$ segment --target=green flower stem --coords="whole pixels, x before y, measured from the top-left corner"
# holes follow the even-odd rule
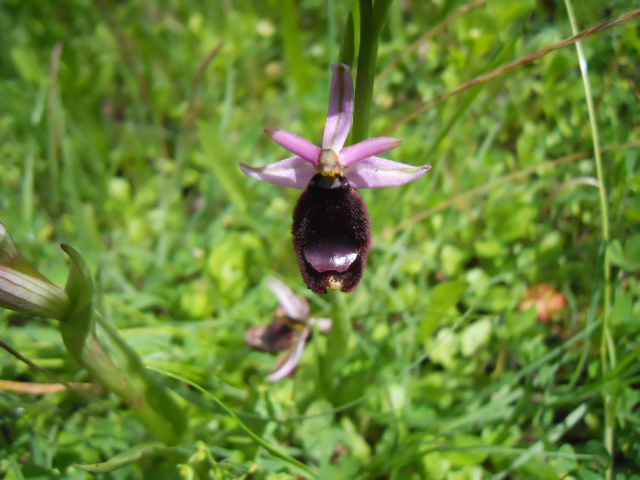
[[[360,39],[354,105],[354,116],[350,143],[355,144],[368,138],[368,134],[376,64],[379,40],[392,0],[377,0],[373,3],[369,0],[359,0],[360,14]]]
[[[328,334],[327,341],[327,350],[323,372],[324,392],[331,392],[335,384],[343,363],[347,356],[347,351],[351,329],[351,320],[347,304],[344,293],[338,292],[331,292],[333,297],[331,317],[333,321],[332,327]]]
[[[144,366],[135,351],[120,337],[115,329],[107,322],[98,317],[98,321],[110,343],[108,351],[95,334],[95,320],[92,303],[93,289],[93,281],[86,264],[78,252],[64,244],[63,248],[70,257],[72,262],[66,289],[74,308],[65,318],[61,319],[60,330],[65,346],[74,359],[90,373],[95,380],[107,390],[117,395],[131,407],[162,441],[169,445],[176,445],[186,428],[186,416],[168,390],[154,378]]]
[[[112,353],[107,351],[94,332],[90,333],[82,344],[75,342],[76,337],[72,332],[75,322],[61,322],[61,334],[66,347],[75,360],[88,371],[94,380],[107,390],[117,395],[133,409],[136,413],[156,434],[164,442],[169,445],[177,444],[184,430],[186,422],[183,412],[165,388],[156,381],[146,369],[135,352],[121,339],[115,330],[107,322],[99,321],[112,344]],[[120,365],[115,364],[113,357],[121,359]]]
[[[379,38],[387,16],[392,0],[359,0],[360,16],[360,37],[357,74],[355,91],[353,123],[351,133],[351,145],[364,140],[368,137],[368,132]],[[332,312],[333,326],[328,335],[328,342],[324,366],[321,373],[322,391],[331,392],[336,384],[336,379],[340,371],[341,365],[345,359],[351,331],[351,320],[343,293],[336,292],[333,296],[332,303],[333,307]],[[353,22],[351,16],[347,21],[340,56],[342,62],[351,63],[353,56]]]

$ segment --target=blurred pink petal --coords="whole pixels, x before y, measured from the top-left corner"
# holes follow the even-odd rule
[[[288,317],[305,323],[309,314],[309,306],[307,301],[302,298],[295,295],[290,288],[278,279],[271,277],[266,281],[269,287],[277,297],[283,310]]]
[[[290,327],[286,319],[276,318],[274,321],[267,325],[254,326],[246,330],[245,335],[246,342],[251,348],[269,353],[280,352],[291,348],[294,343],[297,332]]]
[[[271,375],[267,377],[267,380],[273,382],[278,381],[287,377],[293,373],[301,358],[306,345],[306,341],[310,333],[308,329],[304,329],[301,333],[300,337],[297,343],[290,353],[281,364],[277,366],[275,371]]]

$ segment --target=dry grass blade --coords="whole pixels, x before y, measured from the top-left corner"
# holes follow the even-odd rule
[[[192,127],[198,115],[201,106],[198,100],[198,95],[206,70],[219,53],[224,45],[224,41],[214,47],[204,59],[200,65],[194,77],[192,84],[192,88],[186,114],[183,121],[182,130],[185,131]]]
[[[58,393],[66,391],[71,386],[75,392],[80,389],[87,390],[95,389],[95,385],[88,383],[69,383],[65,385],[61,383],[35,383],[14,381],[4,380],[0,380],[0,390],[10,391],[23,394],[44,395]]]

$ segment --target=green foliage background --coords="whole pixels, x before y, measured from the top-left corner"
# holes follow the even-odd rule
[[[353,323],[353,335],[331,389],[322,390],[317,359],[327,340],[316,335],[295,378],[271,385],[264,380],[276,359],[245,347],[244,330],[269,321],[277,303],[264,281],[274,275],[310,300],[314,316],[334,316],[336,296],[319,297],[308,293],[299,276],[290,239],[290,215],[299,193],[245,178],[236,164],[264,165],[287,156],[261,130],[279,126],[320,142],[326,112],[331,63],[336,62],[344,20],[355,5],[349,2],[292,1],[35,1],[5,0],[0,9],[0,216],[27,258],[60,284],[68,271],[57,244],[71,243],[85,255],[96,276],[99,309],[150,366],[192,380],[237,413],[240,420],[274,447],[288,452],[322,478],[402,479],[553,478],[601,478],[610,462],[603,441],[606,427],[615,427],[615,472],[624,480],[640,469],[639,365],[640,295],[639,33],[637,20],[584,40],[596,108],[611,219],[613,297],[610,330],[616,367],[604,374],[601,351],[603,277],[602,219],[593,156],[592,142],[576,48],[565,48],[457,96],[392,132],[406,142],[388,157],[401,162],[435,167],[424,179],[404,187],[363,192],[371,213],[375,241],[362,285],[340,304]],[[426,101],[500,65],[572,35],[566,9],[561,2],[489,0],[452,19],[432,37],[409,49],[419,38],[466,4],[461,1],[398,1],[393,4],[380,46],[370,135],[377,136]],[[38,396],[0,391],[0,477],[91,479],[76,463],[96,463],[155,439],[112,395],[90,402],[68,393]],[[172,449],[152,448],[145,458],[101,478],[292,478],[300,474],[259,446],[209,395],[167,376],[166,383],[180,395],[191,422],[182,446]],[[0,312],[0,337],[28,358],[68,381],[88,381],[87,375],[66,354],[55,323]],[[528,286],[547,282],[565,295],[569,305],[546,324],[518,306]],[[576,2],[578,24],[583,28],[627,11],[628,1]],[[0,355],[1,379],[48,383],[49,379],[6,353]],[[612,401],[613,423],[605,421],[604,396]]]

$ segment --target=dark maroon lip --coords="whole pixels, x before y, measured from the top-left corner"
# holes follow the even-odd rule
[[[307,243],[303,251],[305,258],[317,272],[334,271],[338,273],[342,273],[349,269],[357,257],[359,253],[357,245],[348,239],[325,238]]]
[[[293,231],[294,245],[300,269],[306,284],[314,293],[325,294],[328,288],[341,290],[347,292],[354,290],[360,282],[365,266],[371,242],[369,215],[361,196],[352,188],[345,176],[328,177],[316,173],[299,199],[293,214]]]

